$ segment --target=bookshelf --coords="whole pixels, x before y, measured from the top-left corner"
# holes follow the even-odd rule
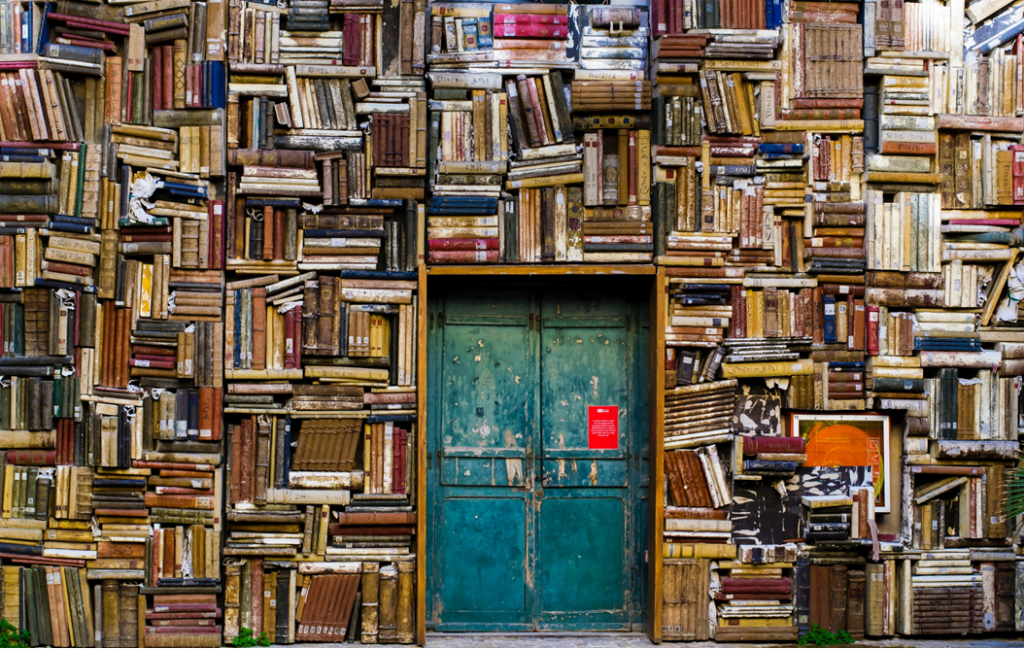
[[[1002,512],[1019,441],[1024,339],[1013,295],[1020,291],[1024,161],[1024,21],[1019,7],[949,1],[804,3],[656,0],[645,6],[356,0],[85,2],[0,3],[0,449],[2,617],[23,621],[40,643],[82,646],[73,636],[132,646],[220,645],[246,625],[282,643],[326,641],[302,631],[307,577],[320,598],[347,598],[348,612],[316,621],[358,640],[425,644],[427,625],[427,418],[428,289],[464,277],[542,283],[629,275],[650,289],[648,621],[650,640],[795,641],[812,623],[871,637],[1017,632],[1013,614],[1024,569],[1013,524]],[[749,625],[724,596],[687,600],[680,584],[714,582],[730,597],[780,595]],[[70,619],[42,624],[33,591],[60,577]],[[383,542],[345,533],[380,514]],[[402,604],[386,611],[354,598],[375,592]],[[345,451],[312,445],[330,436],[360,441]],[[405,458],[406,474],[387,473],[375,458]],[[174,616],[203,623],[175,628]]]

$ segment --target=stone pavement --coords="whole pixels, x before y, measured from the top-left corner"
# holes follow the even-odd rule
[[[634,648],[655,646],[641,633],[587,633],[577,634],[540,632],[529,634],[474,634],[428,633],[426,647],[431,648],[470,648],[479,647],[489,649],[511,648],[518,649],[534,649],[553,648],[558,649],[593,648]],[[848,647],[920,648],[969,647],[973,649],[1012,647],[1024,647],[1024,636],[1015,635],[1002,637],[991,637],[983,639],[951,637],[939,640],[898,639],[861,641]],[[662,647],[724,648],[729,647],[796,647],[791,644],[772,644],[758,645],[751,643],[730,645],[726,643],[705,642],[695,643],[666,643]]]

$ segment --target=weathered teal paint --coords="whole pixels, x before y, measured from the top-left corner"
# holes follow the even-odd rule
[[[461,288],[436,293],[428,308],[428,355],[429,391],[428,472],[430,521],[428,527],[428,625],[440,631],[520,631],[542,629],[631,629],[643,622],[646,566],[643,562],[646,498],[648,328],[647,305],[618,292],[483,290]],[[587,430],[588,405],[614,405],[619,407],[619,442],[617,450],[589,450]]]

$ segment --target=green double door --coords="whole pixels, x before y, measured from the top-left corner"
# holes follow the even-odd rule
[[[639,629],[644,617],[647,461],[648,306],[623,291],[484,289],[461,286],[442,291],[430,302],[428,318],[429,424],[428,625],[442,631],[619,630]]]

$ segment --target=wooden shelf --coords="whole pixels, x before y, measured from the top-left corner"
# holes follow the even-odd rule
[[[607,265],[593,264],[553,264],[513,265],[441,265],[425,267],[428,275],[461,276],[518,276],[541,275],[552,276],[561,275],[565,276],[576,275],[645,275],[652,276],[657,273],[657,267],[651,264]]]

